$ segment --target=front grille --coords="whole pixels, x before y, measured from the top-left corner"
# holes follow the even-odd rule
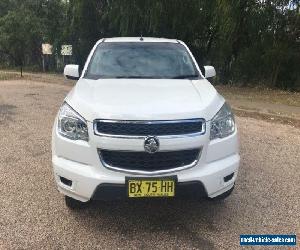
[[[149,136],[147,135],[155,136],[174,135],[178,135],[198,133],[205,133],[205,121],[202,119],[190,119],[188,120],[183,120],[161,121],[133,121],[99,120],[95,120],[95,133],[99,135],[110,135],[133,136]]]
[[[192,150],[171,151],[163,152],[159,152],[152,154],[145,152],[123,151],[99,150],[99,154],[101,159],[105,166],[111,168],[115,168],[134,171],[147,171],[151,172],[154,171],[167,170],[187,166],[195,164],[199,157],[200,149],[190,149]]]

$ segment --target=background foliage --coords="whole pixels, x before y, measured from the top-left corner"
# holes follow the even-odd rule
[[[211,64],[215,66],[218,72],[217,82],[224,84],[247,84],[256,85],[263,84],[271,87],[294,90],[300,90],[300,0],[68,0],[0,0],[0,64],[10,66],[30,65],[41,69],[41,44],[46,42],[53,44],[58,57],[61,44],[72,44],[74,48],[74,61],[82,65],[94,43],[102,37],[125,36],[148,36],[174,38],[185,41],[191,49],[199,64]]]

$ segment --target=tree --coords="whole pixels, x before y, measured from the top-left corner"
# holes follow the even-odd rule
[[[22,69],[25,62],[25,55],[32,52],[32,50],[36,49],[35,45],[39,44],[41,40],[41,28],[39,25],[39,21],[33,13],[27,10],[18,10],[14,11],[10,11],[4,16],[0,18],[0,51],[10,56],[13,60],[16,66],[20,66],[21,70],[21,77],[22,75]]]
[[[69,36],[69,40],[73,46],[76,52],[75,56],[78,64],[83,65],[87,57],[89,52],[96,41],[101,38],[102,35],[100,31],[99,20],[99,11],[98,7],[99,5],[98,1],[94,1],[70,0],[69,11],[70,15],[68,26],[70,27]]]
[[[191,49],[200,65],[213,64],[218,72],[217,82],[224,84],[230,83],[249,84],[262,84],[287,89],[300,89],[300,73],[299,69],[300,59],[300,4],[299,0],[154,0],[36,0],[0,0],[0,51],[6,54],[15,65],[33,64],[39,66],[41,59],[41,43],[51,43],[56,51],[62,43],[72,44],[77,63],[83,65],[90,50],[96,41],[101,38],[119,36],[149,36],[182,39]]]

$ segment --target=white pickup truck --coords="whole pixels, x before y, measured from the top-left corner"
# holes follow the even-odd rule
[[[206,197],[210,199],[222,199],[228,196],[233,190],[238,171],[240,159],[239,155],[237,129],[233,114],[229,106],[207,79],[216,75],[215,69],[211,66],[205,66],[202,73],[195,59],[183,41],[161,38],[124,37],[100,39],[91,51],[81,73],[78,65],[67,65],[64,71],[65,77],[79,81],[65,98],[54,123],[52,138],[52,160],[55,178],[58,188],[65,196],[66,205],[71,208],[80,208],[91,200],[132,199],[162,197],[189,197],[193,198]]]

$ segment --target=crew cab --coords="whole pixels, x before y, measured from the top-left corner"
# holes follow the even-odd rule
[[[216,75],[214,67],[204,66],[202,72],[191,52],[184,42],[174,39],[132,37],[108,38],[99,40],[92,49],[82,70],[76,65],[66,65],[64,71],[65,77],[78,81],[65,98],[54,122],[52,137],[52,159],[54,175],[59,191],[65,195],[66,205],[71,208],[79,208],[94,200],[136,199],[161,197],[170,198],[178,197],[218,199],[226,198],[233,190],[240,162],[237,129],[233,113],[229,106],[208,80]]]

